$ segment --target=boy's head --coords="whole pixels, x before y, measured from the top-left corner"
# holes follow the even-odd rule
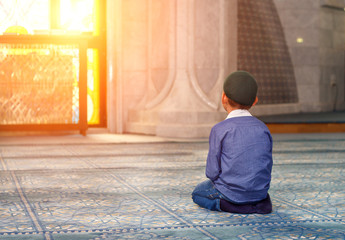
[[[257,91],[258,87],[255,79],[252,75],[247,72],[243,71],[236,71],[231,74],[226,78],[224,82],[223,89],[224,93],[228,99],[231,106],[238,105],[237,108],[243,108],[248,109],[257,102]]]

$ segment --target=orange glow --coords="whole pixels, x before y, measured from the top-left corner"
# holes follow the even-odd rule
[[[8,1],[0,0],[4,6],[8,7],[14,14],[1,16],[0,21],[4,26],[0,29],[8,34],[57,34],[55,33],[79,34],[83,32],[91,32],[94,36],[99,34],[100,30],[99,21],[99,0],[60,0],[60,10],[58,14],[60,21],[57,25],[57,29],[49,29],[48,10],[48,0],[42,0],[38,1],[41,5],[33,6],[27,18],[22,13],[25,6],[28,1],[24,0],[16,1],[15,4],[9,4]],[[88,118],[88,124],[100,124],[100,89],[99,66],[99,51],[96,49],[88,49],[87,56],[87,60],[88,80],[87,84]],[[22,48],[6,48],[1,51],[6,55],[28,55],[34,53],[40,55],[51,55],[50,49]],[[73,66],[73,74],[74,82],[72,107],[74,111],[78,111],[79,105],[78,90],[78,79],[79,63],[78,58],[74,57],[72,62]],[[59,48],[57,51],[61,53],[69,56],[73,53],[73,50]],[[37,21],[31,15],[46,16],[47,20],[43,21]],[[38,6],[44,6],[47,11],[44,11]],[[15,25],[16,22],[19,22],[20,26]],[[29,21],[26,18],[35,20]],[[38,33],[39,30],[45,33]],[[40,12],[46,12],[46,15]],[[77,122],[77,120],[72,121]]]
[[[92,32],[94,36],[99,34],[99,18],[98,14],[99,6],[99,0],[60,0],[60,24],[61,28],[70,32]],[[87,54],[88,76],[87,98],[88,106],[88,124],[100,124],[100,106],[99,93],[100,89],[99,82],[99,55],[98,50],[94,49],[89,49]]]
[[[88,123],[91,124],[99,124],[100,122],[100,108],[99,93],[100,89],[99,82],[99,55],[98,50],[94,49],[89,49],[88,52],[88,63],[87,61],[88,69],[88,86],[87,90],[88,98]]]

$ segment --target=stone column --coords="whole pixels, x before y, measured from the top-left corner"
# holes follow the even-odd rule
[[[184,137],[188,138],[207,137],[212,126],[225,118],[226,114],[221,105],[220,100],[222,89],[222,85],[225,75],[236,69],[237,55],[237,23],[237,1],[213,0],[172,0],[168,1],[156,0],[148,0],[148,67],[146,95],[138,106],[129,112],[129,120],[127,124],[127,132],[152,134],[167,137]],[[157,16],[157,12],[165,13]]]
[[[108,128],[111,133],[123,133],[123,92],[122,65],[122,22],[121,12],[122,0],[107,0],[107,60],[107,124]]]

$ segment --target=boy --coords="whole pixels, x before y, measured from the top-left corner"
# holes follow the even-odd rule
[[[247,72],[243,71],[236,71],[228,76],[225,81],[223,86],[222,103],[224,108],[228,113],[227,119],[215,125],[212,129],[209,138],[209,149],[206,167],[206,176],[210,179],[199,184],[195,189],[192,194],[193,201],[200,206],[211,210],[245,214],[254,213],[266,214],[272,212],[272,204],[268,192],[271,180],[272,160],[272,138],[268,129],[265,124],[250,114],[248,110],[257,103],[257,83],[253,76]]]

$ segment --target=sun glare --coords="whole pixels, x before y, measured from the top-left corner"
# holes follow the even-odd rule
[[[93,22],[94,16],[94,0],[60,0],[60,10],[61,8],[60,17],[60,22],[61,28],[67,30],[71,31],[90,32],[94,30]]]
[[[99,0],[37,0],[33,1],[23,0],[0,0],[0,34],[9,35],[33,35],[49,35],[53,37],[60,34],[73,35],[78,35],[84,32],[92,33],[90,35],[99,36]],[[96,47],[87,49],[87,67],[88,71],[87,78],[87,114],[88,124],[100,124],[100,87],[99,66],[100,62],[99,51]],[[53,55],[50,51],[50,48],[45,46],[36,48],[30,45],[10,47],[5,46],[1,49],[0,58],[4,58],[8,56],[12,57],[14,61],[30,56],[34,56],[38,59],[43,59]],[[72,109],[75,114],[72,120],[73,123],[77,123],[79,118],[79,94],[78,81],[79,59],[74,49],[59,47],[55,47],[54,51],[64,56],[71,58],[71,65],[73,65],[73,100]],[[17,71],[21,73],[28,75],[23,67]],[[46,66],[41,66],[42,70],[45,67],[49,70]],[[41,72],[36,75],[40,76]]]

